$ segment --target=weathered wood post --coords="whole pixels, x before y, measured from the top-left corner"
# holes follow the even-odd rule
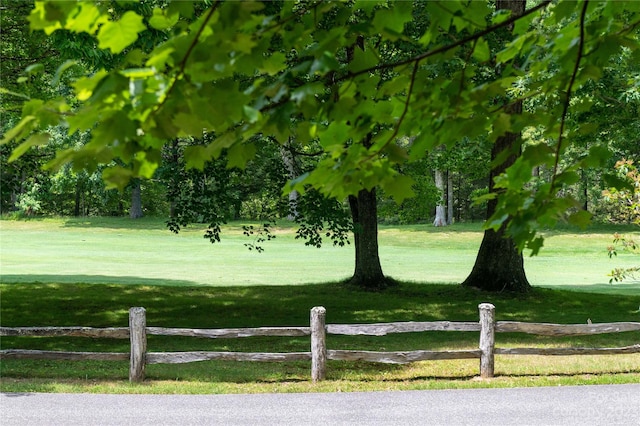
[[[311,309],[310,316],[311,342],[311,355],[312,359],[311,368],[311,372],[312,380],[314,383],[325,379],[327,351],[326,346],[326,331],[325,327],[326,315],[326,309],[323,307],[315,307]]]
[[[478,306],[480,317],[480,330],[479,349],[481,350],[480,367],[480,374],[481,378],[490,378],[494,376],[494,357],[495,335],[495,306],[489,303],[483,303]]]
[[[145,374],[146,351],[147,347],[146,326],[146,310],[142,307],[132,307],[129,311],[130,345],[130,363],[129,378],[130,382],[140,382],[144,380]]]

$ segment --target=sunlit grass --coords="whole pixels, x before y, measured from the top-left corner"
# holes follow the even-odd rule
[[[222,242],[213,245],[203,238],[202,226],[188,227],[178,235],[170,233],[161,219],[132,220],[124,218],[56,219],[51,218],[25,221],[0,220],[0,240],[1,278],[2,282],[115,283],[121,284],[230,286],[247,285],[295,285],[343,280],[353,274],[353,246],[337,247],[327,244],[322,248],[305,247],[302,241],[295,239],[294,229],[288,221],[280,222],[274,231],[277,238],[264,244],[264,253],[249,251],[244,244],[254,242],[242,234],[242,223],[233,223],[224,227]],[[401,281],[407,281],[456,284],[462,282],[471,271],[482,236],[481,224],[458,224],[445,228],[435,228],[429,225],[380,226],[380,256],[385,274]],[[609,293],[640,294],[640,282],[611,286],[607,274],[615,267],[629,267],[637,263],[637,256],[621,254],[615,259],[608,259],[606,247],[611,243],[613,231],[637,233],[637,227],[600,227],[584,232],[547,232],[545,246],[538,257],[525,256],[525,268],[532,285]]]
[[[610,260],[605,253],[613,232],[633,232],[636,228],[597,228],[587,232],[549,232],[541,256],[526,259],[526,270],[535,290],[529,295],[491,294],[452,285],[464,279],[472,267],[482,234],[479,224],[459,224],[445,229],[422,225],[380,228],[381,261],[385,272],[403,283],[382,293],[363,292],[337,284],[353,271],[353,247],[312,249],[295,239],[293,228],[285,222],[276,229],[277,240],[266,244],[264,253],[248,252],[239,222],[225,227],[222,243],[212,245],[202,238],[202,227],[189,228],[177,236],[168,232],[160,219],[133,221],[121,218],[89,219],[43,219],[24,221],[0,221],[0,319],[3,326],[64,326],[127,327],[130,306],[145,306],[149,326],[208,328],[308,325],[311,306],[326,306],[328,323],[361,323],[403,321],[478,321],[477,304],[484,302],[495,303],[497,320],[564,323],[640,321],[640,283],[609,285],[606,273],[613,267],[638,262],[632,255]],[[398,366],[358,362],[329,362],[326,382],[311,384],[309,362],[276,363],[204,362],[179,365],[148,365],[146,383],[129,385],[127,362],[85,362],[4,360],[0,363],[1,391],[136,393],[214,393],[347,391],[527,386],[640,382],[640,355],[608,356],[496,356],[496,377],[490,380],[478,380],[478,360],[432,361]],[[472,349],[478,347],[478,333],[429,332],[373,337],[328,336],[329,349],[408,350]],[[149,351],[217,350],[255,352],[308,351],[309,338],[194,339],[149,336]],[[497,347],[618,347],[640,343],[640,333],[554,338],[509,333],[497,335]],[[72,338],[3,338],[0,342],[1,349],[14,348],[50,350],[128,352],[128,340]]]

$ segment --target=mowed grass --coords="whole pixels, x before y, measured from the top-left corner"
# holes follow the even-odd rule
[[[353,271],[354,259],[353,246],[335,247],[329,242],[321,248],[306,247],[301,240],[296,240],[294,230],[288,222],[282,222],[274,231],[276,239],[263,245],[263,254],[248,250],[244,245],[254,241],[242,234],[242,224],[233,223],[225,227],[221,243],[212,244],[203,238],[202,226],[189,227],[176,236],[167,230],[162,220],[146,219],[135,221],[125,218],[106,218],[102,219],[43,219],[23,221],[0,221],[0,272],[3,282],[108,283],[161,285],[202,285],[225,286],[250,285],[294,285],[339,281],[349,277]],[[447,228],[435,228],[429,225],[394,227],[380,226],[380,255],[384,273],[400,281],[456,284],[463,281],[472,269],[482,237],[481,224],[457,224]],[[547,232],[545,246],[538,257],[524,256],[527,274],[532,285],[609,293],[640,294],[640,282],[611,286],[607,274],[615,267],[629,267],[637,263],[637,256],[621,254],[612,260],[608,258],[606,249],[616,231],[638,235],[638,227],[602,227],[584,232]]]
[[[2,273],[0,317],[3,326],[76,326],[109,327],[127,325],[129,306],[145,306],[149,326],[208,328],[308,325],[311,306],[326,306],[328,323],[363,323],[397,321],[478,321],[477,304],[485,302],[495,303],[498,320],[568,323],[640,321],[640,294],[638,284],[608,285],[607,271],[614,266],[604,251],[614,229],[601,229],[592,233],[552,232],[542,256],[528,260],[527,269],[535,290],[529,295],[491,294],[450,285],[464,278],[472,266],[481,235],[478,225],[460,225],[442,230],[424,226],[381,229],[381,249],[384,271],[403,283],[382,293],[363,292],[337,283],[352,271],[352,248],[307,248],[294,239],[291,227],[280,227],[277,239],[265,246],[266,253],[247,252],[239,224],[228,226],[222,244],[212,246],[201,237],[201,229],[194,229],[176,236],[167,232],[160,221],[115,219],[86,221],[51,219],[0,223]],[[450,388],[640,382],[640,354],[630,355],[550,357],[534,356],[497,356],[495,379],[478,380],[478,360],[420,362],[406,365],[389,365],[359,362],[329,362],[326,381],[315,385],[310,382],[310,362],[273,363],[203,362],[179,365],[148,365],[144,384],[128,384],[128,363],[1,360],[0,371],[2,391],[157,393],[291,392]],[[371,337],[329,336],[329,349],[397,350],[477,348],[478,333],[434,332]],[[258,352],[309,351],[309,338],[194,339],[150,336],[148,351],[212,350]],[[640,332],[605,335],[557,338],[499,333],[496,346],[621,347],[640,343]],[[128,352],[127,340],[72,338],[1,338],[1,348]],[[568,269],[579,268],[573,283]],[[627,263],[636,259],[620,256]],[[558,290],[566,286],[577,291]]]

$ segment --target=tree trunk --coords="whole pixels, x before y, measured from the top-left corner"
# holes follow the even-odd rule
[[[291,138],[285,146],[280,145],[280,150],[282,159],[288,174],[289,179],[295,179],[298,175],[298,167],[297,167],[293,151],[291,149]],[[299,194],[295,189],[288,193],[289,208],[289,212],[287,219],[291,221],[295,220],[298,216],[297,206]]]
[[[452,178],[453,173],[447,170],[447,225],[453,224],[454,220],[454,201],[453,180],[453,176]]]
[[[581,174],[583,189],[583,198],[584,196],[583,209],[588,212],[589,202],[589,181],[587,173],[584,169],[581,169]]]
[[[446,215],[445,200],[444,202],[445,194],[445,182],[443,170],[437,169],[435,171],[435,185],[438,190],[440,194],[441,198],[439,202],[436,207],[436,212],[434,221],[432,226],[441,227],[447,225]]]
[[[497,231],[490,229],[486,230],[472,271],[462,285],[475,287],[489,291],[500,291],[527,292],[531,287],[525,275],[523,257],[510,237],[505,236],[505,227],[504,225]],[[506,149],[513,149],[514,145],[519,143],[519,134],[508,133],[498,138],[492,149],[492,160],[501,152]],[[517,155],[511,155],[504,163],[491,170],[489,188],[489,192],[495,192],[494,183],[494,178],[515,162]],[[487,217],[491,216],[497,207],[497,200],[493,199],[487,203]],[[518,103],[521,111],[522,103]]]
[[[464,286],[472,286],[487,291],[498,292],[505,291],[525,293],[529,291],[531,287],[525,274],[522,254],[517,249],[512,239],[504,237],[504,228],[497,231],[491,230],[486,230],[472,272],[462,284]]]
[[[349,197],[349,202],[354,228],[355,262],[354,276],[350,279],[350,283],[361,288],[371,290],[377,290],[386,287],[393,282],[386,278],[383,274],[378,251],[377,208],[376,192],[375,188],[369,191],[367,190],[361,190],[358,195]]]
[[[518,251],[515,244],[511,238],[505,236],[505,224],[497,231],[486,229],[472,272],[462,284],[464,286],[470,286],[489,291],[510,291],[523,293],[529,291],[531,287],[525,275],[523,257],[522,253]],[[512,153],[503,163],[494,167],[490,173],[489,192],[496,192],[494,185],[494,178],[502,173],[515,162],[520,153],[520,133],[506,133],[505,135],[498,137],[492,148],[491,157],[493,162],[498,155],[504,151]],[[519,15],[524,12],[525,0],[497,0],[496,9],[511,9],[514,15]],[[505,107],[507,113],[518,114],[522,113],[522,101],[517,101]],[[487,218],[495,212],[497,200],[493,199],[487,203]]]
[[[130,218],[135,219],[142,218],[143,216],[141,196],[141,188],[140,181],[137,179],[133,181],[132,194],[132,198],[130,212]]]
[[[82,190],[81,185],[78,179],[76,179],[75,204],[74,202],[74,216],[78,218],[81,214],[81,196]]]

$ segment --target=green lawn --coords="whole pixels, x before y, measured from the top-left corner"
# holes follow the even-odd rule
[[[611,262],[605,254],[613,228],[602,228],[587,233],[551,232],[542,256],[527,259],[527,271],[536,291],[524,296],[485,293],[452,285],[465,277],[472,265],[481,234],[478,225],[459,225],[441,230],[428,226],[382,227],[381,248],[384,271],[403,283],[382,293],[361,292],[335,283],[349,275],[352,267],[352,248],[307,248],[293,238],[291,228],[279,228],[277,240],[268,244],[264,253],[248,252],[238,223],[227,227],[222,244],[211,246],[196,228],[176,236],[167,232],[160,221],[147,219],[134,222],[124,219],[0,221],[1,298],[0,310],[2,326],[126,326],[129,306],[145,306],[149,326],[203,328],[308,325],[309,308],[320,305],[327,307],[327,323],[353,323],[444,320],[477,321],[477,303],[494,302],[498,320],[568,323],[640,321],[640,284],[608,285],[607,271],[613,267],[633,263],[633,256],[622,256]],[[529,356],[497,356],[495,379],[478,381],[478,360],[420,362],[402,366],[352,362],[329,362],[326,382],[314,385],[309,382],[309,362],[277,363],[205,362],[180,365],[152,365],[147,368],[148,381],[137,386],[127,383],[128,363],[3,360],[0,366],[2,391],[165,393],[344,391],[640,382],[640,354],[632,355],[551,357]],[[478,333],[433,332],[373,337],[330,336],[329,349],[403,350],[476,348]],[[149,351],[230,350],[257,352],[308,351],[309,338],[263,338],[229,339],[158,338],[149,338]],[[640,343],[640,332],[582,337],[556,338],[499,333],[497,347],[541,346],[617,347]],[[2,338],[1,348],[127,352],[128,341],[74,338]]]
[[[166,285],[203,285],[226,286],[249,285],[293,285],[338,281],[349,277],[353,268],[353,246],[335,247],[328,245],[320,249],[304,246],[287,224],[276,230],[277,240],[266,243],[263,254],[248,250],[243,244],[253,241],[242,235],[241,224],[232,224],[224,230],[222,242],[212,245],[202,237],[202,228],[190,228],[177,235],[169,233],[161,220],[147,219],[134,221],[124,218],[102,219],[49,219],[22,221],[0,221],[0,247],[2,282],[110,283]],[[461,224],[446,228],[435,228],[429,225],[398,227],[380,227],[380,252],[383,269],[387,275],[401,281],[440,283],[460,283],[472,268],[482,236],[480,224]],[[622,255],[613,260],[607,258],[606,247],[611,243],[613,228],[599,228],[594,231],[577,233],[550,232],[540,256],[525,258],[528,277],[533,285],[630,294],[640,293],[640,282],[611,287],[607,274],[614,267],[630,266],[638,261],[634,256]]]

